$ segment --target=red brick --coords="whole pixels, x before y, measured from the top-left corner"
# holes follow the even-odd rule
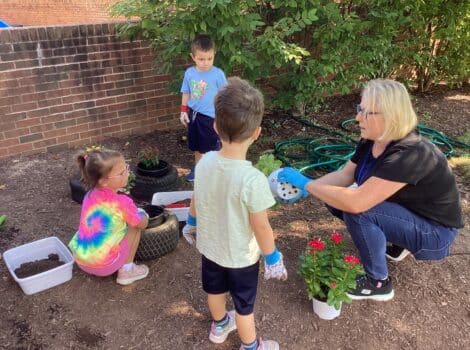
[[[108,127],[102,129],[102,133],[105,135],[109,135],[115,132],[121,131],[121,129],[120,125],[117,125]]]
[[[58,138],[57,141],[59,143],[63,143],[79,139],[79,134],[74,134],[70,135],[66,135]]]
[[[56,129],[49,131],[44,132],[44,138],[50,138],[54,137],[63,136],[67,134],[67,130],[66,128],[62,128],[60,129]]]
[[[46,116],[50,114],[50,109],[48,108],[44,108],[40,109],[33,110],[26,112],[26,114],[27,118],[31,118],[40,117]]]
[[[45,147],[53,145],[57,143],[57,139],[55,138],[50,138],[50,139],[38,141],[33,143],[33,148],[36,149],[41,148],[45,148]]]
[[[98,129],[90,130],[86,132],[82,133],[79,134],[79,135],[81,139],[88,138],[98,135],[101,135],[102,131],[102,129],[100,128]]]
[[[8,154],[10,155],[14,155],[22,153],[33,150],[32,144],[30,143],[26,144],[23,144],[15,146],[9,147],[8,150]]]
[[[13,112],[20,112],[33,110],[38,108],[38,106],[37,102],[26,102],[28,103],[16,104],[12,105],[12,108]]]
[[[76,94],[78,95],[73,95],[63,96],[62,98],[62,102],[65,104],[73,103],[78,102],[80,102],[84,100],[84,96],[81,94]]]
[[[41,120],[42,123],[51,123],[60,121],[64,120],[64,115],[62,114],[56,114],[58,115],[53,115],[45,117],[42,117]]]
[[[13,138],[22,136],[30,134],[29,133],[29,128],[24,128],[22,129],[16,129],[8,131],[5,131],[4,134],[6,138]]]
[[[82,124],[72,127],[70,127],[66,128],[66,133],[69,134],[74,134],[82,132],[89,130],[89,125],[87,124]]]
[[[30,127],[30,133],[35,133],[48,131],[53,129],[54,128],[53,124],[41,124],[36,126]],[[45,136],[46,138],[48,137],[46,136]]]
[[[38,117],[34,118],[31,118],[19,121],[16,122],[17,129],[18,128],[35,126],[41,123],[41,119]]]
[[[11,130],[15,130],[16,128],[16,124],[14,122],[11,122],[7,123],[1,123],[0,126],[0,130],[2,130],[2,132],[10,131]]]
[[[0,148],[10,147],[11,146],[20,144],[19,143],[19,139],[17,138],[11,138],[1,141],[0,142]]]

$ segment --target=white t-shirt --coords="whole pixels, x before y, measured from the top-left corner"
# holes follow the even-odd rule
[[[235,160],[222,157],[215,150],[205,154],[196,166],[196,173],[194,187],[194,193],[197,222],[197,249],[208,259],[222,266],[230,268],[242,268],[252,265],[258,261],[261,253],[249,220],[249,213],[255,213],[269,208],[275,204],[267,179],[264,174],[252,166],[252,163],[246,160]]]

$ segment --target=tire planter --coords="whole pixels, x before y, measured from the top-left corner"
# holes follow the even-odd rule
[[[165,220],[164,209],[162,206],[153,205],[149,204],[150,205],[145,205],[141,208],[149,215],[149,222],[148,227],[153,227],[161,225],[164,221]]]
[[[163,176],[159,177],[143,176],[136,173],[136,175],[133,188],[131,190],[131,195],[137,199],[146,201],[150,202],[154,193],[161,192],[171,191],[177,189],[177,185],[178,175],[177,170],[173,166],[169,166],[169,172]]]
[[[155,259],[168,254],[176,248],[179,238],[179,224],[176,216],[164,210],[164,219],[163,223],[157,226],[148,228],[143,231],[136,254],[136,259],[143,261]]]
[[[151,168],[147,168],[142,164],[144,163],[138,163],[136,169],[136,173],[143,176],[157,177],[161,177],[165,175],[170,171],[170,167],[172,167],[166,161],[162,160],[160,160],[158,164],[155,167]]]
[[[70,179],[69,183],[71,191],[71,196],[74,201],[82,205],[83,199],[87,191],[83,183],[80,179],[79,177],[75,178]]]

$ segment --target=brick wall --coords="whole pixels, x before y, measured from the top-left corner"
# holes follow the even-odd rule
[[[86,24],[110,21],[111,19],[108,13],[108,7],[119,0],[20,0],[0,0],[0,18],[11,25],[16,26],[50,25],[67,24]]]
[[[123,136],[147,132],[158,129],[167,129],[178,125],[177,115],[179,110],[180,96],[168,93],[167,87],[169,77],[156,74],[152,67],[153,57],[150,48],[140,41],[132,42],[119,40],[115,35],[115,25],[111,23],[56,27],[34,27],[0,30],[0,158],[13,155],[46,152],[84,144],[92,144],[108,136]]]

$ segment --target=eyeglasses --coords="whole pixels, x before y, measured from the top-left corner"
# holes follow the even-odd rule
[[[121,172],[117,174],[110,176],[106,177],[109,179],[109,178],[113,178],[122,176],[127,173],[129,173],[130,169],[130,168],[129,164],[126,164],[125,167],[125,169]]]
[[[362,114],[367,118],[368,115],[377,115],[382,113],[380,112],[372,112],[366,111],[359,103],[356,107],[356,109],[357,113],[361,113]]]

